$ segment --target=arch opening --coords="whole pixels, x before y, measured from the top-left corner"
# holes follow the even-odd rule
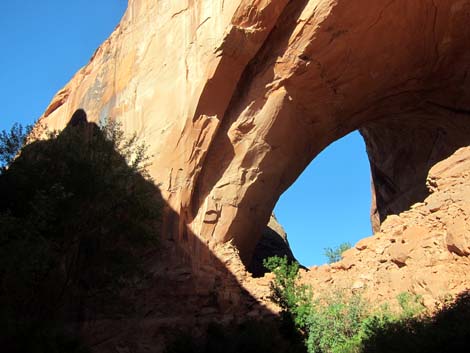
[[[261,263],[263,257],[270,255],[286,255],[305,266],[319,265],[325,263],[324,248],[333,247],[345,242],[353,243],[372,233],[370,219],[371,190],[370,169],[364,141],[360,133],[356,130],[331,144],[320,153],[308,166],[291,186],[281,196],[274,210],[278,223],[277,228],[272,219],[267,229],[277,230],[277,234],[271,234],[266,230],[254,253],[254,257],[249,268],[254,275],[260,275],[264,273]],[[291,253],[287,249],[269,254],[269,247],[274,248],[275,244],[290,247]]]
[[[331,144],[314,159],[294,183],[281,197],[276,205],[274,212],[278,218],[281,225],[285,228],[288,235],[289,243],[297,260],[305,266],[317,265],[327,262],[323,252],[326,247],[333,247],[345,242],[354,243],[363,237],[371,235],[370,213],[371,193],[370,167],[363,139],[357,130]]]
[[[423,202],[429,193],[426,183],[428,172],[434,165],[450,156],[459,148],[470,145],[470,132],[469,115],[461,112],[450,111],[442,107],[434,107],[433,113],[423,112],[383,119],[372,120],[362,125],[358,130],[364,139],[365,148],[370,166],[370,172],[372,188],[371,193],[363,192],[361,198],[368,197],[370,208],[370,222],[372,226],[372,233],[379,231],[381,222],[389,215],[398,214],[409,209],[415,203]],[[344,237],[332,238],[335,230],[318,234],[310,229],[299,232],[320,237],[324,240],[335,240],[328,247],[343,242]],[[368,236],[371,232],[365,232],[346,225],[346,232],[351,238],[347,239],[352,244],[364,237]],[[296,247],[309,250],[309,244],[301,240],[297,245],[293,239],[297,234],[289,234],[296,255]],[[341,207],[335,207],[330,205],[327,214],[334,216],[341,212],[338,223],[348,210],[340,211]],[[344,196],[336,198],[338,203],[349,203],[349,207],[354,207],[354,199],[349,200]],[[330,158],[327,148],[314,159],[319,161],[323,158]],[[304,261],[302,254],[299,261],[307,265],[318,264],[322,261]],[[258,245],[252,259],[252,263],[258,261]],[[358,132],[346,136],[345,141],[352,136],[360,138]],[[319,242],[315,253],[327,243]],[[306,206],[296,206],[293,213],[301,213],[297,208]],[[332,178],[338,175],[325,174],[326,178]],[[364,182],[370,186],[368,177]],[[363,210],[363,219],[368,218]],[[284,216],[280,215],[281,226]],[[301,222],[293,216],[294,222]],[[291,233],[288,224],[286,232]],[[315,169],[315,161],[310,166]],[[338,142],[331,145],[335,146],[342,143]],[[315,216],[311,216],[311,220],[315,220]],[[310,173],[308,169],[303,173]],[[317,199],[320,203],[325,201]],[[310,224],[307,228],[313,228]]]

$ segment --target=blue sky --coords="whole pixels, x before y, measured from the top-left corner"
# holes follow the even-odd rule
[[[72,1],[56,0],[21,0],[5,1],[0,4],[0,66],[2,70],[0,77],[0,130],[7,129],[15,122],[26,124],[34,122],[43,112],[56,92],[66,84],[79,68],[85,65],[95,50],[109,35],[118,23],[127,5],[127,0],[76,0]],[[370,173],[363,140],[356,131],[332,145],[316,158],[296,182],[281,198],[275,210],[277,217],[286,230],[295,255],[305,265],[321,264],[326,261],[323,253],[324,247],[333,247],[345,241],[353,243],[371,234],[369,217],[370,199]]]
[[[360,134],[356,131],[333,143],[315,158],[291,187],[282,195],[275,208],[275,215],[288,234],[288,239],[294,254],[301,263],[308,266],[321,264],[327,262],[323,251],[327,247],[335,247],[344,242],[349,242],[353,245],[359,240],[372,234],[370,219],[371,184],[370,179],[370,169],[364,142]]]
[[[8,128],[15,122],[30,123],[36,120],[43,112],[56,92],[64,86],[78,69],[86,64],[97,47],[108,37],[120,20],[127,6],[127,0],[13,0],[1,0],[0,5],[0,66],[2,70],[0,77],[0,130]]]

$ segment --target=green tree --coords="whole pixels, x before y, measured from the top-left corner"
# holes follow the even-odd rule
[[[60,133],[48,133],[48,139],[30,143],[20,150],[16,149],[26,139],[17,137],[22,130],[15,127],[12,134],[2,134],[0,151],[5,151],[3,160],[7,166],[0,177],[0,320],[11,342],[18,342],[17,332],[28,332],[33,336],[44,328],[64,321],[79,322],[92,315],[108,312],[120,295],[122,288],[130,288],[135,282],[140,280],[146,251],[156,248],[159,229],[159,218],[161,203],[158,190],[147,174],[148,158],[145,145],[139,142],[136,136],[126,137],[118,124],[111,122],[100,128],[94,124],[85,122],[74,126],[69,126]]]
[[[0,173],[4,172],[6,167],[10,164],[17,155],[25,143],[28,136],[32,129],[32,126],[24,126],[20,124],[15,123],[9,131],[3,130],[0,133]]]
[[[307,345],[309,353],[354,353],[359,352],[363,322],[369,316],[368,306],[364,299],[358,294],[346,294],[341,291],[336,291],[330,295],[314,300],[312,305],[312,309],[308,318],[307,333],[308,331]]]
[[[468,323],[470,319],[470,291],[467,290],[458,295],[454,300],[449,301],[436,308],[436,312],[432,315],[421,312],[414,316],[407,316],[402,313],[398,318],[385,321],[380,324],[370,324],[367,333],[362,341],[362,348],[361,353],[406,353],[410,352],[423,353],[439,353],[443,352],[462,353],[467,353],[470,341],[470,327]],[[411,302],[419,302],[419,297],[406,295],[401,298],[409,296]]]
[[[341,260],[342,259],[342,255],[344,252],[352,247],[350,243],[348,242],[344,242],[337,246],[338,247],[332,248],[328,247],[324,249],[324,254],[327,258],[329,264],[337,262]]]
[[[400,306],[401,310],[401,318],[408,318],[415,317],[421,314],[425,311],[425,305],[424,307],[422,296],[418,295],[414,295],[408,292],[402,292],[397,295],[397,300]]]
[[[298,283],[299,264],[296,262],[290,262],[286,256],[282,257],[274,256],[264,260],[264,266],[275,275],[274,281],[270,284],[271,290],[271,295],[270,299],[275,303],[279,305],[282,310],[283,319],[287,325],[291,323],[297,328],[303,329],[307,323],[307,319],[311,309],[311,292],[309,287]]]

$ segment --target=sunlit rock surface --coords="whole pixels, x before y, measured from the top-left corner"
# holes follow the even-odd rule
[[[345,252],[342,260],[338,263],[311,268],[311,271],[303,273],[303,279],[314,287],[318,294],[336,289],[361,291],[375,304],[394,301],[397,295],[403,292],[408,292],[421,295],[427,307],[434,308],[436,303],[443,300],[449,295],[455,295],[469,288],[470,280],[470,147],[460,149],[449,158],[432,167],[427,180],[431,194],[422,202],[414,204],[411,209],[396,215],[389,216],[382,224],[380,231],[372,237],[361,240],[351,249]]]
[[[76,109],[83,108],[92,121],[103,121],[108,118],[122,122],[126,132],[136,133],[149,144],[153,156],[150,171],[168,205],[164,221],[164,238],[176,241],[184,250],[194,269],[205,269],[211,252],[224,263],[257,297],[263,291],[247,275],[238,258],[248,265],[277,200],[315,156],[330,143],[359,128],[365,139],[370,159],[374,186],[372,214],[374,229],[379,233],[349,253],[338,267],[328,271],[348,271],[359,268],[357,254],[374,253],[373,264],[388,271],[379,279],[357,278],[356,288],[404,280],[403,287],[420,288],[436,296],[449,283],[430,284],[430,276],[437,276],[444,281],[467,281],[469,244],[465,231],[467,226],[455,199],[446,199],[448,192],[464,195],[466,191],[449,187],[430,196],[425,181],[430,168],[470,142],[470,86],[470,0],[431,1],[323,0],[210,0],[131,0],[121,22],[92,58],[54,98],[40,121],[51,128],[62,129]],[[445,278],[439,272],[449,263],[460,268]],[[427,268],[410,278],[406,273],[414,264]],[[466,171],[459,176],[466,183]]]

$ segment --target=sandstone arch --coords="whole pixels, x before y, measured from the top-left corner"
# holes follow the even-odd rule
[[[169,205],[179,216],[167,219],[168,234],[175,234],[196,262],[204,258],[197,241],[187,234],[194,234],[212,249],[229,242],[235,244],[243,260],[247,262],[278,198],[317,154],[330,143],[356,129],[361,129],[368,148],[376,194],[374,217],[376,226],[387,214],[399,212],[425,195],[424,177],[430,167],[460,146],[468,145],[470,110],[470,26],[470,0],[437,1],[433,0],[308,0],[168,1],[130,0],[128,9],[120,25],[93,58],[53,100],[42,121],[53,127],[62,128],[70,113],[82,106],[95,119],[111,116],[122,121],[127,130],[136,131],[150,143],[155,157],[152,173]]]

